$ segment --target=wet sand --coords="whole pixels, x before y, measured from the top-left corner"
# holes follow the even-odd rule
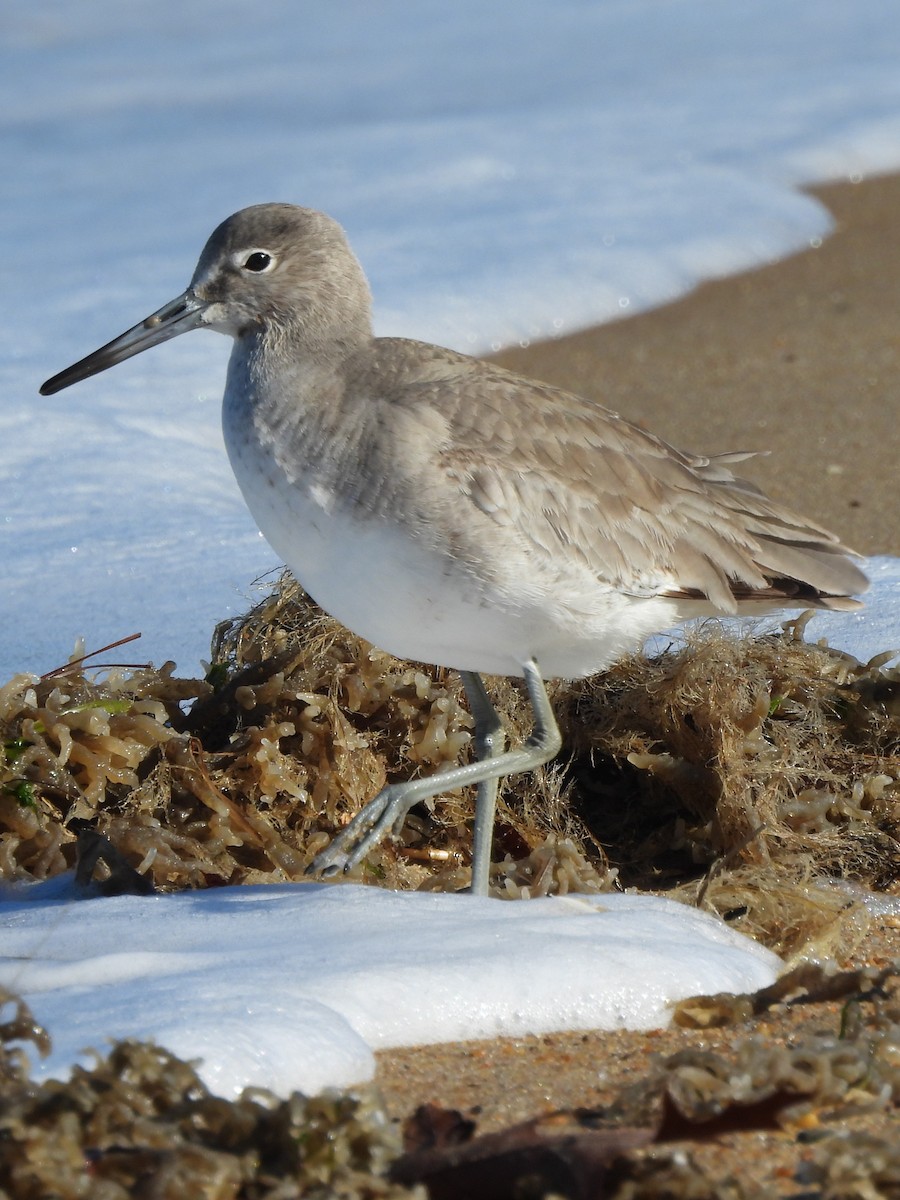
[[[900,175],[855,184],[832,185],[813,191],[833,213],[838,228],[820,247],[746,274],[705,284],[680,302],[638,316],[523,349],[505,351],[496,358],[507,367],[597,399],[679,447],[706,454],[743,449],[772,452],[740,466],[743,473],[767,491],[834,530],[849,545],[863,554],[900,554],[900,511],[895,484],[900,434]]]

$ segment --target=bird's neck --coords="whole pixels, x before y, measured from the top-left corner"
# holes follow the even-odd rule
[[[347,419],[344,407],[348,363],[369,351],[374,341],[369,329],[350,337],[344,328],[340,337],[329,343],[320,334],[311,344],[296,333],[288,338],[283,331],[268,329],[249,332],[236,339],[229,363],[223,414],[226,428],[241,428],[262,442],[313,446],[334,437]]]

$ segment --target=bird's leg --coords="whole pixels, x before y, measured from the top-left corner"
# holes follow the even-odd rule
[[[425,778],[387,786],[359,812],[343,831],[310,864],[307,873],[331,875],[354,867],[391,833],[395,833],[410,809],[421,800],[468,785],[496,781],[505,776],[532,770],[551,759],[560,749],[561,737],[537,664],[531,659],[522,665],[526,689],[535,719],[532,733],[521,747],[496,754],[491,745],[491,756]],[[480,842],[477,870],[484,875],[483,862],[491,856],[483,844],[490,841],[493,820],[492,801],[491,812],[483,802],[484,815],[476,815],[476,837]],[[478,729],[479,715],[476,711],[476,740],[483,735],[492,741],[496,735],[493,721],[483,712],[484,735]],[[468,672],[467,693],[471,696],[472,681],[478,676]],[[475,701],[476,708],[481,708],[481,695]],[[479,888],[481,880],[474,879],[474,885]]]
[[[488,895],[494,821],[499,780],[496,775],[477,783],[470,892],[476,895]],[[480,675],[473,672],[460,672],[475,725],[474,737],[476,757],[479,761],[487,761],[499,757],[505,750],[505,731],[501,720],[490,700]]]

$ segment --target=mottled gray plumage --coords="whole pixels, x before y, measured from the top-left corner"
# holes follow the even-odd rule
[[[418,798],[468,782],[479,782],[481,838],[497,775],[528,768],[552,754],[559,742],[540,676],[582,676],[607,665],[651,633],[691,616],[791,606],[849,609],[868,581],[835,536],[777,504],[731,471],[746,453],[706,457],[678,451],[598,404],[434,345],[371,335],[369,285],[339,226],[324,214],[287,205],[262,205],[236,213],[212,233],[187,291],[139,325],[44,385],[46,395],[189,329],[208,326],[235,338],[222,409],[226,443],[239,484],[261,529],[315,599],[354,631],[397,655],[461,669],[478,720],[480,761],[439,778],[386,790],[316,866],[354,864]],[[498,755],[499,734],[475,672],[523,675],[538,715],[536,734],[524,750]],[[475,886],[485,889],[487,864],[479,862]]]

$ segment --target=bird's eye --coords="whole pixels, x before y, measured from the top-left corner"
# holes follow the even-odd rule
[[[266,271],[274,264],[274,259],[272,255],[264,251],[254,251],[245,259],[242,265],[244,269],[256,273],[261,273]]]

